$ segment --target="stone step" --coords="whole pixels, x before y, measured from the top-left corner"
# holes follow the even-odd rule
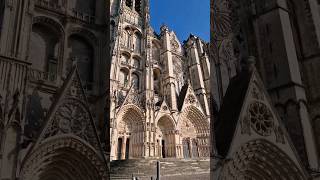
[[[161,176],[164,177],[164,180],[169,179],[175,179],[179,180],[184,178],[187,179],[195,175],[209,176],[210,168],[210,163],[209,159],[176,159],[170,158],[172,159],[135,159],[116,161],[111,161],[111,169],[110,173],[111,175],[111,179],[131,179],[132,175],[139,178],[139,180],[149,179],[150,180],[152,175],[154,178],[156,174],[156,162],[160,160],[161,166]]]

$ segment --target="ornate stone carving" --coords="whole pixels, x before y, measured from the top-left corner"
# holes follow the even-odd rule
[[[253,86],[251,93],[253,98],[255,98],[257,100],[264,100],[264,96],[261,94],[259,89],[258,86]]]
[[[68,99],[60,105],[54,115],[51,123],[45,133],[43,138],[46,138],[57,135],[62,134],[73,134],[85,140],[95,147],[99,147],[97,140],[95,137],[93,128],[90,121],[90,115],[86,107],[79,101],[75,99]]]
[[[196,97],[195,96],[190,94],[191,95],[188,95],[187,99],[187,103],[190,104],[194,104],[198,101],[196,101]]]
[[[175,38],[174,34],[173,36],[172,34],[170,41],[172,51],[177,53],[181,52],[179,50],[180,45],[179,47],[179,44]]]
[[[285,144],[285,140],[284,133],[281,127],[280,126],[276,126],[278,127],[275,127],[274,131],[275,131],[276,138],[276,142],[280,143]]]
[[[250,120],[249,116],[247,115],[245,115],[242,120],[241,123],[241,132],[242,134],[246,134],[251,135]]]
[[[268,136],[272,133],[274,125],[274,119],[272,114],[270,110],[265,104],[259,102],[255,102],[251,104],[250,105],[248,109],[248,116],[250,119],[251,126],[253,130],[257,133],[262,136]]]

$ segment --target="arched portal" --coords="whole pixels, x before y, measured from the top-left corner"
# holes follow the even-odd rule
[[[27,158],[24,162],[22,169],[20,178],[26,180],[51,180],[55,179],[72,180],[93,180],[100,179],[107,180],[107,167],[102,158],[100,154],[89,144],[74,136],[70,135],[61,136],[47,139],[34,151]]]
[[[157,152],[158,156],[164,158],[174,157],[176,156],[175,147],[175,125],[173,121],[170,117],[166,116],[162,116],[158,121],[157,126],[157,142],[161,142],[158,145]]]
[[[122,144],[117,144],[118,150],[117,148],[118,155],[117,159],[127,159],[134,158],[143,157],[144,153],[144,131],[143,116],[140,110],[136,107],[137,108],[131,107],[132,108],[124,107],[124,110],[120,113],[122,114],[119,118],[117,128],[118,139],[118,143],[121,142]],[[121,148],[121,150],[118,149]]]
[[[223,180],[250,179],[251,180],[266,180],[273,179],[284,180],[291,179],[298,180],[307,179],[304,174],[295,164],[287,154],[273,144],[265,140],[255,140],[245,144],[239,148],[239,150],[235,153],[233,158],[223,167],[220,179]]]
[[[210,155],[210,148],[209,144],[210,126],[208,121],[202,112],[197,108],[193,106],[188,106],[183,111],[179,122],[179,126],[181,135],[181,143],[183,147],[182,148],[183,152],[182,153],[184,158],[188,158],[209,157]]]

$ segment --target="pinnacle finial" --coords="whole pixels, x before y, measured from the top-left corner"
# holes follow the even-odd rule
[[[162,25],[160,28],[161,32],[169,31],[169,27],[167,25],[163,24]]]

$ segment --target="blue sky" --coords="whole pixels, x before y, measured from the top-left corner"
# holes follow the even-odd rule
[[[209,41],[210,37],[210,0],[150,0],[151,24],[155,31],[159,33],[161,25],[164,24],[168,25],[169,29],[175,31],[178,37],[181,42],[189,37],[190,33],[200,37],[205,41]]]

